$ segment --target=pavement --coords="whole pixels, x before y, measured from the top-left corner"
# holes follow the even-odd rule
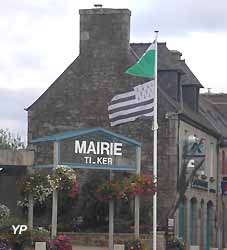
[[[73,250],[108,250],[108,248],[106,247],[100,247],[88,246],[84,246],[74,245],[73,248]]]

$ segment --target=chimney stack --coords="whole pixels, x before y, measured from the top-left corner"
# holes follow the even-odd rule
[[[108,54],[118,54],[123,52],[128,51],[129,46],[130,32],[130,18],[131,12],[127,9],[119,9],[97,8],[92,9],[83,9],[79,11],[80,15],[80,55],[88,54],[97,57],[104,57]]]
[[[180,61],[181,59],[182,53],[176,50],[171,50],[171,52],[172,56],[175,61]]]

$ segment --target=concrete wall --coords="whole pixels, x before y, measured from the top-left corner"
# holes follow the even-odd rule
[[[27,168],[32,166],[34,161],[34,151],[22,150],[15,151],[13,150],[0,150],[0,169],[1,167],[0,176],[0,203],[6,205],[10,208],[12,215],[16,215],[20,214],[17,205],[17,201],[20,200],[20,186],[25,174],[26,174]]]
[[[0,150],[0,167],[1,165],[18,166],[29,166],[33,165],[34,159],[34,153],[33,151],[23,150],[14,150],[16,151],[10,150]]]

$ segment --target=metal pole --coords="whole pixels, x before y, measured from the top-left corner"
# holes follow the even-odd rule
[[[28,201],[29,202],[28,207],[28,228],[31,229],[33,228],[33,224],[34,210],[34,206],[33,195],[31,194],[29,194]],[[32,167],[28,167],[28,172],[29,174],[33,174],[34,171],[33,171]]]
[[[113,250],[114,246],[113,233],[114,235],[114,202],[115,201],[111,200],[109,202],[109,250]],[[112,181],[114,176],[114,174],[111,170],[110,173],[109,180]]]
[[[34,210],[33,211],[34,206],[33,195],[31,194],[29,194],[28,201],[29,201],[28,212],[28,228],[31,229],[33,228],[33,218],[34,216],[33,217],[34,212],[33,214]]]
[[[138,195],[136,195],[135,198],[135,228],[134,230],[135,238],[139,238],[139,232],[140,216],[140,200]],[[141,149],[140,147],[136,147],[136,168],[137,166],[136,173],[138,175],[140,175],[141,161]]]
[[[154,180],[157,186],[157,136],[158,124],[157,119],[158,121],[157,112],[157,94],[158,96],[157,89],[157,57],[158,49],[157,45],[158,31],[155,31],[156,35],[155,42],[155,62],[154,89],[154,121],[153,128],[154,132],[153,145],[153,174]],[[157,246],[157,192],[155,192],[155,194],[153,196],[153,250],[156,250]]]
[[[51,234],[52,238],[56,237],[57,233],[57,219],[58,201],[58,191],[56,190],[53,191],[52,202],[52,227]],[[53,171],[55,172],[57,167],[59,163],[60,157],[59,158],[60,153],[59,146],[60,145],[59,142],[55,141],[54,144],[54,154],[53,167]]]

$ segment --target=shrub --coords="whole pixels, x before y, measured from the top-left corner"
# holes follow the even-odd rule
[[[138,240],[131,240],[127,241],[124,243],[125,249],[126,250],[146,250],[148,249],[145,245],[141,240],[137,239]]]
[[[60,235],[56,237],[57,238],[53,240],[49,240],[47,243],[47,249],[50,250],[72,250],[72,245],[69,240],[65,235]]]
[[[168,246],[170,249],[177,250],[185,250],[186,248],[186,247],[183,241],[177,238],[173,238],[172,240],[168,242]]]
[[[6,205],[0,204],[0,220],[7,218],[10,216],[10,210]]]

